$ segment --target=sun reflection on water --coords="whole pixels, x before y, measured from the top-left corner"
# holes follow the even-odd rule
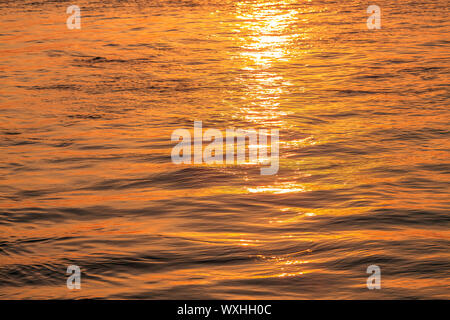
[[[294,39],[301,35],[293,32],[290,27],[295,24],[298,19],[298,11],[292,8],[286,9],[290,1],[276,2],[258,2],[254,3],[238,2],[236,17],[238,21],[236,27],[239,32],[238,42],[240,47],[239,58],[242,62],[241,73],[238,78],[238,82],[242,85],[245,91],[242,98],[243,104],[240,110],[240,117],[247,121],[262,126],[276,126],[281,128],[286,125],[284,118],[290,113],[282,109],[280,102],[281,98],[292,84],[284,78],[283,74],[276,70],[275,65],[280,62],[289,60]]]

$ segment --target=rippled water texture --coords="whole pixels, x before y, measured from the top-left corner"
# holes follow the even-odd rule
[[[59,1],[2,1],[0,5],[0,144],[0,298],[224,298],[323,299],[450,298],[449,135],[449,14],[447,1],[376,1],[382,11],[382,30],[367,30],[367,1],[241,1],[221,0]],[[261,176],[259,165],[176,165],[171,162],[171,133],[178,128],[192,129],[194,120],[203,121],[203,128],[280,129],[280,170],[276,176]],[[82,268],[81,290],[66,289],[66,268],[73,264]],[[373,264],[381,268],[382,290],[366,289],[367,267]],[[66,29],[67,7],[74,4],[81,6],[81,30]]]

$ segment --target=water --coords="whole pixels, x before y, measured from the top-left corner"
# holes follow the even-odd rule
[[[377,1],[382,11],[382,30],[367,30],[367,1],[226,1],[222,0],[58,1],[1,1],[0,44],[0,138],[2,158],[0,164],[0,298],[145,298],[222,298],[323,299],[450,298],[449,209],[449,26],[447,1]],[[204,128],[280,129],[280,170],[276,176],[260,176],[260,165],[176,165],[171,162],[171,133],[178,128],[192,129],[194,121],[203,121]],[[82,268],[81,290],[66,289],[66,268],[73,264]],[[74,3],[81,7],[81,30],[66,29],[66,8]],[[368,265],[381,267],[382,290],[367,290]]]

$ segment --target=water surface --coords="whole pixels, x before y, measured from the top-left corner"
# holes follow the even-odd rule
[[[382,30],[366,30],[368,1],[249,1],[213,0],[59,1],[1,1],[0,44],[0,298],[24,299],[73,298],[112,298],[167,299],[183,298],[258,299],[347,299],[450,298],[449,135],[449,25],[447,1],[377,1],[382,10]],[[276,176],[261,176],[259,165],[176,165],[171,162],[171,133],[178,128],[192,129],[194,121],[202,121],[205,128],[280,129],[280,170]],[[74,263],[82,269],[82,290],[66,289],[66,268]],[[383,289],[370,291],[366,287],[368,265],[380,265]],[[81,7],[81,30],[66,29],[66,7],[75,4]]]

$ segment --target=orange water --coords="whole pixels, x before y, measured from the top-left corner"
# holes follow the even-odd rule
[[[98,1],[18,1],[0,2],[0,148],[0,298],[226,298],[323,299],[450,298],[449,135],[449,23],[447,1],[376,1],[382,11],[381,30],[367,30],[367,1],[226,1],[220,0]],[[276,176],[260,176],[260,165],[176,165],[171,162],[171,133],[178,128],[192,129],[194,121],[202,121],[205,128],[280,129],[280,170]],[[81,290],[66,289],[66,268],[74,263],[82,268]],[[66,29],[66,8],[74,3],[81,7],[81,30]],[[368,265],[379,265],[382,276],[382,290],[367,290]]]

